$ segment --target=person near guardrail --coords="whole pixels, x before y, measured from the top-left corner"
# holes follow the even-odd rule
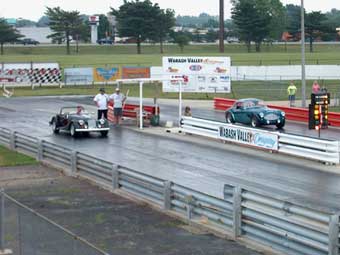
[[[312,93],[315,94],[319,93],[320,91],[320,86],[316,80],[313,82],[312,89]]]
[[[109,97],[106,93],[105,95],[105,90],[104,88],[100,88],[99,93],[95,97],[93,100],[96,104],[98,109],[98,120],[104,117],[106,120],[107,118],[108,106],[109,98]]]
[[[114,125],[119,126],[122,118],[122,108],[126,98],[124,95],[125,94],[120,93],[120,89],[118,88],[116,88],[115,93],[114,93],[110,96],[110,100],[114,101],[113,102],[114,121]]]
[[[191,117],[192,115],[190,106],[186,106],[184,112],[184,116]]]
[[[287,89],[288,95],[288,96],[290,107],[294,107],[295,105],[295,97],[297,89],[297,88],[294,83],[295,82],[291,81],[290,84]]]

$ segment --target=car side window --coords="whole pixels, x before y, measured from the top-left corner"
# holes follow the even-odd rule
[[[237,102],[236,105],[236,109],[242,109],[243,108],[243,104],[241,102]]]

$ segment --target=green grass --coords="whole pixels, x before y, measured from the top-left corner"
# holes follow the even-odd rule
[[[35,159],[25,155],[21,154],[17,152],[12,151],[2,146],[0,146],[0,167],[9,166],[14,166],[29,165],[33,165],[38,163]]]
[[[286,53],[283,45],[263,46],[261,53],[247,53],[244,45],[236,45],[226,45],[224,54],[218,53],[218,45],[191,45],[187,46],[182,54],[177,45],[166,45],[164,54],[159,54],[159,46],[155,45],[151,45],[143,46],[141,55],[136,54],[136,45],[112,46],[80,46],[80,50],[77,55],[74,51],[74,46],[72,46],[73,51],[71,55],[65,55],[65,46],[12,47],[5,47],[5,53],[1,58],[1,62],[45,62],[47,61],[58,62],[62,68],[69,67],[89,66],[104,67],[131,65],[144,66],[160,66],[162,62],[162,56],[176,55],[191,55],[202,56],[206,55],[213,56],[230,56],[232,60],[232,65],[277,65],[300,64],[300,49],[299,45],[289,45]],[[306,53],[306,60],[307,64],[340,64],[340,44],[332,45],[315,45],[315,53]]]

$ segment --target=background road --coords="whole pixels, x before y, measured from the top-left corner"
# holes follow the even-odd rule
[[[44,139],[113,162],[118,163],[124,166],[187,186],[218,197],[223,197],[223,184],[231,182],[239,182],[245,185],[252,185],[265,189],[274,189],[289,201],[321,208],[325,207],[340,211],[340,177],[337,173],[325,172],[320,170],[339,172],[340,168],[333,166],[325,166],[320,163],[258,151],[228,144],[223,144],[202,139],[194,136],[190,137],[186,136],[183,141],[162,136],[149,135],[148,132],[137,132],[128,128],[113,128],[110,132],[109,138],[103,139],[94,134],[88,138],[73,139],[66,134],[54,135],[47,124],[51,117],[62,106],[79,104],[80,98],[50,98],[37,98],[22,98],[0,99],[0,114],[1,122],[0,126]],[[176,118],[178,111],[173,112],[175,105],[162,105],[160,110],[165,114],[160,118]],[[208,109],[193,109],[193,114],[208,114]],[[218,118],[222,118],[221,113],[210,111],[209,115]],[[335,137],[337,130],[329,131],[329,137]],[[83,98],[82,102],[92,103],[89,99]],[[187,141],[188,139],[196,142]]]

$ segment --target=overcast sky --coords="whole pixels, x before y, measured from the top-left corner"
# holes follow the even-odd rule
[[[65,10],[77,10],[82,14],[89,14],[87,15],[106,13],[110,10],[110,7],[117,8],[123,3],[123,0],[6,0],[2,0],[0,6],[0,17],[11,18],[22,18],[36,21],[44,14],[46,7],[55,7],[59,6]],[[154,3],[158,3],[162,9],[169,8],[174,9],[177,15],[197,15],[203,12],[213,15],[218,15],[218,6],[219,0],[150,0]],[[333,8],[340,9],[340,0],[324,0],[320,1],[316,0],[305,0],[305,8],[309,11],[320,11],[325,12],[330,10]],[[230,11],[231,5],[229,0],[225,0],[225,12],[226,18],[230,17]],[[299,0],[281,0],[284,5],[290,3],[299,5],[301,1]]]

